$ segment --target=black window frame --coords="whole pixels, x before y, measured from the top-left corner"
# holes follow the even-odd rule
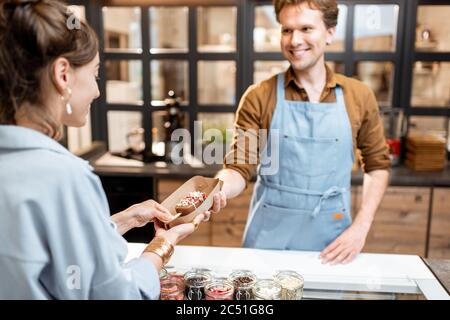
[[[112,59],[138,59],[142,61],[143,106],[120,104],[107,104],[106,99],[105,65],[101,62],[99,87],[102,94],[93,104],[91,120],[93,140],[100,140],[108,144],[107,123],[107,112],[111,110],[132,111],[142,111],[144,132],[151,132],[152,124],[152,112],[161,111],[165,107],[151,106],[151,82],[150,75],[151,61],[165,59],[180,59],[189,62],[189,104],[182,106],[182,110],[189,114],[189,128],[192,138],[190,150],[194,151],[194,123],[199,112],[215,113],[235,112],[241,96],[253,82],[254,68],[254,61],[285,61],[281,52],[255,52],[253,44],[253,31],[255,19],[255,7],[261,5],[272,5],[272,0],[223,0],[209,1],[200,1],[196,4],[188,4],[189,1],[172,1],[168,6],[159,1],[154,1],[155,5],[150,1],[127,4],[123,1],[93,1],[75,0],[68,3],[85,6],[86,18],[99,35],[100,55],[101,61]],[[419,5],[449,5],[447,0],[342,0],[337,2],[347,6],[344,52],[327,52],[325,56],[326,60],[344,63],[344,75],[354,76],[355,63],[363,61],[380,61],[393,62],[394,68],[391,102],[391,106],[380,106],[380,112],[387,114],[397,110],[403,110],[408,130],[410,116],[450,117],[450,106],[443,107],[431,106],[411,106],[413,68],[415,61],[450,61],[450,52],[415,52],[415,29]],[[399,10],[395,52],[359,52],[353,49],[354,5],[367,5],[398,4]],[[229,53],[213,53],[197,52],[197,10],[198,6],[235,6],[237,10],[236,51]],[[189,8],[188,29],[188,53],[150,53],[149,20],[149,7],[185,6]],[[104,52],[104,41],[102,7],[105,6],[136,6],[141,8],[142,54],[130,53]],[[237,70],[236,75],[236,103],[232,105],[199,105],[197,94],[198,73],[197,68],[200,60],[226,60],[235,61]],[[145,134],[146,152],[152,149],[152,134]]]

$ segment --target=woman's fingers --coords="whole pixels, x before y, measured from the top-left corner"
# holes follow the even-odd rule
[[[193,223],[196,223],[198,225],[208,216],[204,213],[202,213],[198,215],[194,218]]]
[[[151,211],[149,219],[151,221],[156,219],[165,223],[168,223],[172,221],[180,215],[172,215],[169,210],[160,204],[155,201],[152,200],[147,203],[147,208]]]
[[[171,214],[169,210],[167,208],[156,202],[155,203],[155,208],[162,212],[163,212],[170,215]]]
[[[211,214],[211,212],[209,211],[205,211],[204,213],[204,217],[203,221],[205,222],[209,221]]]

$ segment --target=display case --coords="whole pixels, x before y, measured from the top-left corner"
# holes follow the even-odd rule
[[[139,6],[129,4],[125,1],[100,1],[91,4],[93,22],[100,39],[101,74],[100,91],[105,93],[99,99],[102,109],[97,120],[99,128],[98,137],[107,142],[109,151],[117,152],[118,145],[123,148],[129,129],[135,130],[137,118],[141,122],[137,127],[142,133],[143,154],[160,154],[159,145],[161,141],[161,121],[162,113],[166,112],[164,101],[172,90],[180,99],[181,110],[185,113],[186,124],[183,126],[193,133],[196,126],[195,122],[200,119],[202,113],[215,113],[216,122],[229,126],[228,116],[223,117],[222,113],[233,114],[237,100],[243,91],[242,82],[238,78],[237,71],[242,62],[240,53],[242,42],[240,35],[242,2],[232,0],[191,3],[187,1],[180,1],[166,6],[160,1],[139,2]],[[127,124],[117,132],[110,128],[116,128],[116,124],[109,123],[113,120]],[[110,115],[121,111],[122,120]],[[190,150],[194,151],[195,140],[192,136]]]
[[[434,0],[414,0],[409,9],[407,25],[410,30],[405,36],[405,42],[404,77],[405,81],[403,85],[402,96],[402,104],[409,119],[409,132],[438,135],[448,140],[449,134],[450,99],[450,48],[449,44],[450,30],[450,25],[447,18],[450,13],[450,5],[448,1]],[[450,144],[448,143],[447,150],[450,150]]]
[[[330,266],[322,264],[318,257],[319,252],[285,251],[251,249],[239,248],[230,248],[191,246],[177,246],[175,252],[165,269],[182,273],[194,268],[208,269],[213,277],[220,278],[228,277],[232,271],[239,269],[250,270],[260,279],[273,279],[277,272],[283,270],[291,270],[296,272],[304,278],[304,286],[303,299],[368,299],[375,300],[379,299],[388,300],[397,299],[401,300],[450,299],[448,294],[421,258],[411,255],[377,254],[360,254],[351,264]],[[129,243],[129,249],[128,260],[138,256],[145,249],[145,244]]]
[[[406,3],[405,1],[338,1],[339,14],[336,32],[332,43],[327,47],[326,60],[334,71],[357,78],[365,83],[374,91],[379,104],[383,108],[388,108],[399,105],[399,85],[401,60],[403,52],[401,39],[397,35],[402,34],[405,26],[403,25]],[[283,70],[283,57],[280,50],[280,26],[275,17],[272,1],[266,0],[253,0],[248,2],[249,10],[248,19],[252,32],[246,31],[254,46],[250,49],[249,60],[250,58],[249,73],[253,75],[252,80],[258,81],[262,79],[262,75],[268,77]]]

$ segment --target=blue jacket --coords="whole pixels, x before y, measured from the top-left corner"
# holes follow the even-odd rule
[[[19,126],[0,125],[0,299],[157,299],[159,295],[159,279],[157,271],[151,263],[142,257],[123,264],[127,253],[126,241],[117,232],[114,224],[111,220],[107,200],[98,177],[92,171],[92,167],[85,161],[73,155],[56,141],[37,131]]]

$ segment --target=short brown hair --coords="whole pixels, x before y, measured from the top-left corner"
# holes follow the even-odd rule
[[[74,17],[63,2],[56,0],[36,0],[32,1],[20,0],[7,0],[0,3],[0,124],[16,124],[16,116],[20,107],[26,103],[37,107],[32,110],[26,110],[26,114],[39,122],[50,136],[55,137],[60,130],[59,125],[48,114],[43,103],[44,92],[42,86],[44,78],[52,79],[50,68],[53,62],[60,57],[65,57],[74,68],[87,64],[94,59],[98,51],[98,42],[96,34],[87,24],[81,21],[77,24],[69,25]]]
[[[298,5],[302,3],[307,3],[311,9],[312,8],[320,10],[323,14],[323,20],[327,28],[331,28],[337,26],[338,11],[337,0],[274,0],[273,2],[275,10],[277,20],[279,23],[279,15],[282,9],[286,5]]]

